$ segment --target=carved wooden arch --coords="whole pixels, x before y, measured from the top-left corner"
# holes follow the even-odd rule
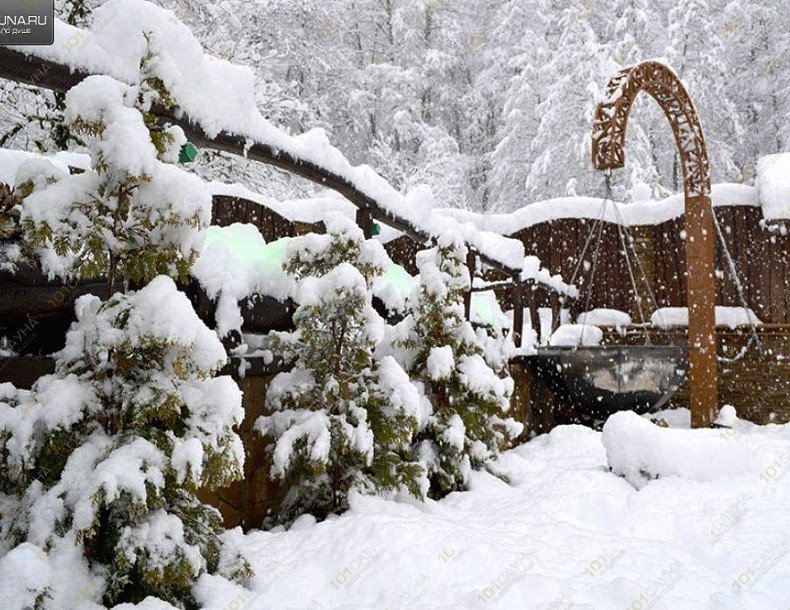
[[[693,427],[710,427],[717,414],[717,362],[716,358],[714,232],[710,192],[711,188],[708,156],[700,122],[688,92],[674,71],[660,62],[650,61],[621,70],[606,86],[606,99],[597,106],[594,119],[592,139],[592,161],[597,170],[611,170],[624,167],[626,131],[630,111],[638,94],[643,90],[656,100],[668,119],[674,135],[684,177],[687,271],[689,322],[689,377],[690,403]]]
[[[673,131],[684,175],[684,191],[687,196],[709,195],[710,191],[709,163],[706,146],[700,122],[691,98],[681,81],[670,68],[656,61],[650,61],[622,70],[608,82],[605,92],[606,99],[597,106],[593,128],[593,165],[600,170],[623,168],[625,164],[625,147],[627,123],[635,98],[643,90],[655,99],[665,114]]]

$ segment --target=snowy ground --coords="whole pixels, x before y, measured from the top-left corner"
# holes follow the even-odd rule
[[[257,573],[253,595],[213,587],[203,592],[210,608],[398,608],[611,608],[639,610],[645,608],[790,608],[790,476],[781,476],[790,470],[790,425],[757,427],[739,420],[732,431],[649,429],[643,442],[667,449],[664,467],[675,468],[682,474],[650,481],[639,490],[610,472],[601,433],[579,426],[563,426],[503,455],[502,465],[512,478],[512,487],[485,473],[476,474],[471,492],[454,494],[440,502],[399,502],[357,496],[349,513],[325,523],[298,522],[289,532],[229,533],[244,548]],[[735,456],[747,455],[734,474],[717,457],[730,448]],[[681,426],[688,416],[675,413],[668,423]],[[686,460],[681,457],[687,450],[697,455]]]

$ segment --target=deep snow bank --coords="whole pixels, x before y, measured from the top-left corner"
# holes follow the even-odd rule
[[[628,482],[638,489],[651,480],[671,476],[698,481],[712,481],[750,473],[759,477],[760,465],[750,444],[750,437],[743,435],[731,435],[718,429],[702,430],[686,430],[661,427],[631,411],[615,413],[605,423],[602,436],[602,441],[607,453],[608,465],[614,473],[625,477]]]
[[[562,426],[502,455],[501,466],[513,484],[509,486],[487,473],[474,473],[472,491],[454,494],[439,502],[418,503],[357,496],[347,514],[321,523],[305,518],[289,531],[233,533],[228,536],[245,551],[257,572],[250,590],[227,590],[204,583],[201,599],[207,608],[224,609],[235,603],[241,608],[314,609],[468,609],[651,608],[671,610],[706,608],[743,609],[784,608],[790,595],[790,512],[790,478],[781,476],[782,468],[790,470],[790,426],[754,426],[738,419],[734,429],[717,431],[653,430],[654,425],[631,414],[613,422],[653,446],[673,438],[671,449],[685,451],[689,464],[678,464],[676,474],[649,481],[638,491],[610,470],[602,434],[580,426]],[[732,443],[737,455],[746,447],[760,472],[713,465]],[[665,420],[688,421],[681,412]],[[638,454],[634,443],[622,453]],[[697,440],[701,441],[700,450],[688,449]],[[662,452],[654,449],[655,460],[662,461]],[[775,465],[787,455],[783,468]]]
[[[659,429],[631,413],[615,417],[604,434],[579,426],[562,426],[500,456],[500,466],[512,482],[509,486],[488,473],[474,473],[471,491],[453,494],[438,503],[356,496],[348,513],[319,523],[305,516],[288,531],[228,531],[225,544],[242,549],[256,572],[247,589],[206,575],[194,590],[203,607],[216,610],[421,609],[597,609],[649,608],[670,610],[786,608],[790,593],[790,476],[790,425],[756,426],[738,419],[730,430]],[[27,583],[24,565],[38,569],[35,548],[31,553],[0,559],[0,583],[16,585],[0,587],[0,608],[18,608],[13,592]],[[77,562],[64,560],[50,565],[54,581],[69,584],[84,608],[100,608],[89,575],[72,571]],[[609,469],[608,446],[649,470],[674,473],[644,483],[638,491]],[[729,446],[736,455],[748,450],[754,470],[730,467]],[[687,410],[661,414],[671,424],[688,425]],[[172,607],[150,599],[136,608],[155,609]],[[671,451],[683,452],[685,460],[672,458]],[[650,458],[639,456],[639,440]]]

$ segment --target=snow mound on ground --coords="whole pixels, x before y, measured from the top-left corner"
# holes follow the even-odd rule
[[[638,491],[607,469],[607,455],[599,432],[579,426],[561,426],[501,455],[500,464],[511,486],[484,471],[471,473],[469,492],[455,493],[438,502],[353,495],[348,513],[303,529],[238,534],[239,545],[255,570],[249,593],[238,591],[243,608],[388,608],[452,609],[496,608],[520,610],[574,608],[720,608],[784,608],[790,592],[790,569],[785,552],[790,531],[788,480],[736,476],[703,482],[669,476]],[[790,426],[751,426],[739,419],[737,433],[750,440],[763,467],[790,453]],[[213,608],[226,608],[235,594],[224,594],[218,585]],[[736,588],[732,582],[750,565],[755,569],[747,586]],[[719,434],[732,435],[731,430],[687,430],[691,439]]]
[[[78,608],[88,610],[104,608],[93,600],[103,592],[104,586],[103,579],[90,572],[87,560],[82,555],[81,548],[76,545],[72,535],[59,540],[46,552],[40,547],[27,542],[19,545],[0,559],[0,608],[7,609],[42,607],[35,602],[37,597],[46,596],[45,608]]]
[[[176,607],[158,598],[148,597],[141,602],[136,604],[122,604],[114,606],[112,610],[177,610]],[[227,583],[229,582],[220,577],[212,577],[219,581],[223,580]]]
[[[440,501],[351,495],[349,512],[316,524],[310,518],[289,530],[226,532],[223,540],[250,560],[255,573],[246,590],[212,576],[203,576],[194,591],[202,608],[260,610],[273,608],[442,609],[504,608],[517,610],[575,608],[660,608],[685,610],[695,608],[785,608],[790,590],[788,554],[790,485],[788,479],[733,476],[705,482],[669,476],[637,490],[609,470],[601,433],[581,426],[561,426],[501,455],[500,465],[512,484],[508,485],[485,471],[470,474],[470,492],[454,493]],[[790,426],[755,426],[739,419],[735,430],[686,430],[689,440],[719,435],[748,439],[763,468],[780,458],[787,473],[790,462]],[[732,583],[749,565],[754,569],[746,586],[739,588]]]
[[[654,422],[660,421],[664,424],[671,428],[683,428],[687,429],[691,428],[691,414],[688,408],[681,407],[679,408],[669,408],[660,410],[652,413],[644,414],[643,417]]]
[[[631,411],[613,414],[604,425],[602,441],[606,449],[609,467],[616,474],[622,476],[638,490],[654,479],[674,476],[697,481],[711,481],[751,473],[759,474],[760,467],[747,442],[741,438],[723,438],[718,430],[681,430],[660,427]]]
[[[259,596],[239,585],[217,575],[203,574],[194,587],[195,598],[201,605],[201,610],[224,610],[228,609],[239,610],[257,607],[253,604],[255,600]],[[151,610],[158,607],[152,605]],[[136,610],[140,610],[139,606]]]
[[[735,408],[731,405],[725,405],[720,410],[718,417],[714,423],[719,426],[728,427],[733,427],[737,421],[737,413]]]

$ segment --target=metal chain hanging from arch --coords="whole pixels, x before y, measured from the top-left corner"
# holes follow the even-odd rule
[[[692,427],[710,427],[717,414],[718,405],[715,312],[715,258],[713,213],[710,200],[710,177],[708,156],[700,122],[690,96],[675,72],[661,62],[650,61],[622,70],[608,82],[604,98],[596,108],[592,136],[592,161],[596,169],[607,171],[624,167],[626,131],[630,111],[638,94],[643,90],[656,100],[668,119],[674,135],[684,178],[689,327],[689,384]]]

